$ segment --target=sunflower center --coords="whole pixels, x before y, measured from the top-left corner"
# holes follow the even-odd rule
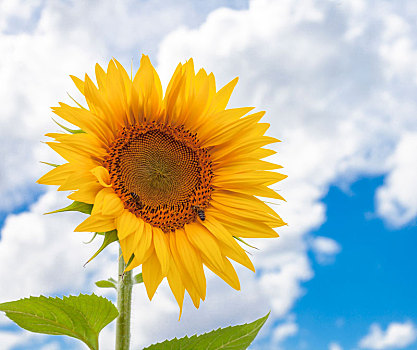
[[[109,171],[112,183],[116,192],[122,200],[126,208],[149,223],[160,228],[165,232],[179,228],[196,219],[197,212],[195,208],[205,208],[208,203],[212,189],[211,182],[213,175],[209,155],[206,149],[200,148],[195,135],[181,127],[173,127],[163,124],[153,123],[145,123],[123,128],[114,142],[106,159],[105,164]]]
[[[192,191],[200,182],[198,157],[195,151],[178,141],[172,136],[157,130],[151,130],[138,136],[127,144],[119,163],[120,169],[120,175],[126,189],[130,192],[138,195],[143,202],[151,206],[158,206],[171,205],[180,202],[187,201]]]

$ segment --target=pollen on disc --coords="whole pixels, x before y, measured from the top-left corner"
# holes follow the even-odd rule
[[[213,175],[211,161],[207,150],[198,146],[196,135],[181,127],[173,127],[163,124],[151,123],[144,123],[126,128],[121,131],[113,144],[105,162],[110,174],[111,180],[116,192],[122,200],[126,208],[152,225],[160,228],[165,232],[179,228],[196,219],[195,206],[202,208],[207,206],[212,190],[211,182]]]

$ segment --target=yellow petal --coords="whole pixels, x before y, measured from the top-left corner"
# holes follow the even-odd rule
[[[85,92],[86,100],[91,111],[97,119],[111,131],[115,131],[121,124],[119,120],[115,118],[115,114],[112,110],[107,97],[105,94],[107,90],[105,91],[96,89],[97,88],[87,74],[85,76]]]
[[[91,215],[102,215],[103,201],[105,190],[109,190],[105,188],[104,189],[102,188],[97,194],[95,198],[93,207],[91,213]]]
[[[179,272],[183,283],[185,288],[188,292],[192,300],[195,307],[198,308],[200,303],[200,299],[201,297],[193,282],[193,281],[183,263],[177,248],[176,238],[177,230],[173,233],[168,233],[168,236],[173,259],[176,266]]]
[[[254,271],[255,271],[252,263],[247,256],[245,252],[236,241],[229,232],[222,224],[209,214],[204,223],[208,229],[218,240],[217,244],[219,245],[222,255],[225,255],[240,263],[244,266]]]
[[[139,237],[139,242],[135,248],[134,254],[136,259],[139,263],[143,263],[148,257],[153,240],[152,233],[152,227],[148,223],[144,223],[142,227],[142,225],[137,229],[136,233]]]
[[[97,179],[101,186],[106,187],[112,187],[110,177],[108,170],[102,166],[97,166],[91,170],[91,172]]]
[[[200,251],[200,253],[206,256],[207,260],[211,262],[211,264],[221,270],[224,267],[222,255],[218,245],[216,241],[207,229],[198,222],[187,224],[184,227],[187,237],[194,247]]]
[[[106,90],[107,96],[106,100],[110,107],[113,112],[112,117],[116,124],[124,125],[128,125],[127,114],[127,98],[123,78],[114,61],[113,60],[108,63],[107,73]]]
[[[211,216],[224,226],[230,234],[237,237],[248,238],[272,238],[280,236],[271,227],[264,223],[254,220],[245,220],[244,222],[236,220],[236,218],[230,215],[226,215],[223,213],[216,210],[211,210],[210,212],[206,212],[206,218],[205,222],[210,219]]]
[[[66,134],[51,133],[44,135],[46,136],[55,138],[58,141],[62,143],[78,150],[83,153],[86,153],[86,156],[102,159],[107,151],[103,146],[97,139],[86,133],[70,134]]]
[[[241,139],[242,135],[252,133],[257,123],[256,118],[250,117],[242,118],[237,120],[234,116],[232,112],[237,112],[240,116],[247,113],[253,109],[252,107],[247,107],[245,108],[237,108],[233,110],[226,110],[217,114],[216,118],[218,122],[214,125],[216,126],[204,142],[204,147],[214,146],[233,141],[237,138]],[[225,121],[220,121],[222,117]]]
[[[267,213],[277,218],[280,218],[278,214],[270,207],[265,203],[257,198],[253,196],[237,192],[231,191],[225,191],[219,190],[212,193],[212,199],[224,205],[230,206],[244,210],[253,210]]]
[[[217,176],[227,175],[242,172],[257,170],[271,170],[280,169],[283,167],[274,163],[264,161],[257,159],[245,158],[236,160],[226,163],[218,163],[214,165],[214,169]]]
[[[91,183],[95,181],[95,179],[91,174],[91,173],[83,171],[78,171],[71,174],[70,174],[60,187],[59,186],[58,191],[76,190],[82,187],[87,184]]]
[[[129,271],[136,267],[141,265],[150,258],[151,255],[154,254],[155,250],[153,246],[154,245],[149,245],[148,249],[145,251],[144,256],[139,259],[138,260],[136,252],[131,263],[126,267],[125,271]],[[143,239],[143,237],[141,237],[139,242],[136,246],[136,248],[140,246]],[[137,232],[136,235],[137,237]]]
[[[243,221],[247,219],[252,220],[256,220],[262,222],[271,222],[273,227],[283,226],[285,224],[281,218],[272,216],[268,213],[260,211],[243,209],[225,205],[222,204],[213,199],[210,204],[219,211],[230,215],[234,217],[238,220]]]
[[[106,74],[103,68],[97,63],[95,66],[95,71],[97,82],[99,89],[104,91],[106,88]]]
[[[268,186],[275,183],[287,178],[287,175],[282,174],[274,172],[266,171],[253,171],[251,172],[247,172],[227,175],[215,176],[213,179],[213,185],[220,187],[228,188],[245,187],[264,185]]]
[[[175,233],[176,242],[176,246],[178,250],[179,256],[183,264],[199,293],[199,294],[204,301],[206,293],[206,281],[200,255],[190,243],[188,239],[183,230],[176,230]]]
[[[84,184],[79,190],[67,196],[67,198],[77,201],[78,201],[90,204],[94,204],[96,196],[100,190],[102,190],[103,187],[95,181],[87,184]]]
[[[81,152],[75,148],[61,143],[53,142],[46,142],[47,145],[50,146],[53,150],[59,154],[70,163],[88,163],[86,162],[92,163],[92,161],[89,155],[83,152]]]
[[[162,274],[163,276],[167,276],[169,269],[170,258],[169,243],[166,236],[162,230],[156,227],[153,227],[153,240],[155,251],[160,263]]]
[[[211,264],[211,262],[204,260],[205,265],[217,275],[220,277],[233,288],[237,290],[240,290],[240,283],[237,274],[229,260],[227,258],[223,257],[223,264],[224,268],[223,269],[219,269]]]
[[[77,232],[105,232],[110,231],[116,228],[115,226],[114,219],[113,217],[107,217],[99,215],[94,215],[96,216],[90,216],[79,225],[78,225],[74,231]]]
[[[143,221],[139,218],[137,217],[128,210],[124,210],[122,214],[116,219],[116,222],[119,240],[122,240],[135,231],[136,231],[140,228],[143,229]],[[141,235],[141,232],[138,234]]]
[[[65,120],[72,124],[76,125],[86,132],[90,134],[95,136],[102,144],[106,146],[112,142],[114,138],[113,132],[109,129],[107,125],[90,111],[80,108],[76,107],[72,107],[64,103],[60,103],[60,107],[55,107],[51,110]]]
[[[162,88],[160,80],[147,55],[143,55],[140,63],[140,67],[133,80],[132,87],[132,110],[135,115],[137,121],[140,122],[145,118],[156,120],[159,119],[162,101]]]
[[[126,264],[128,263],[134,251],[137,247],[135,244],[135,242],[137,239],[134,232],[123,239],[119,239],[120,246],[122,251],[123,258]],[[135,267],[139,265],[140,264],[133,264],[133,261],[126,269],[125,271],[129,271]]]
[[[250,195],[258,196],[262,197],[273,198],[281,200],[285,200],[282,196],[272,189],[264,185],[256,185],[249,187],[239,186],[235,186],[232,188],[223,187],[219,187],[219,190],[230,190],[236,192],[245,194]]]
[[[255,272],[255,268],[244,250],[240,246],[233,249],[229,246],[221,242],[219,242],[220,247],[223,255],[224,255]]]
[[[216,237],[217,239],[225,244],[231,246],[229,247],[234,248],[237,244],[235,240],[230,232],[224,228],[220,221],[215,218],[212,214],[214,210],[209,210],[207,211],[206,212],[206,219],[202,223],[212,235]]]
[[[152,299],[157,288],[161,282],[163,278],[160,262],[155,252],[143,264],[142,271],[143,279],[149,299],[152,300]]]
[[[246,157],[253,152],[258,152],[260,148],[264,146],[272,143],[279,142],[276,138],[265,136],[259,137],[254,139],[252,138],[246,142],[243,142],[242,137],[238,139],[228,143],[219,147],[214,148],[211,152],[212,157],[215,162],[222,161],[226,161],[226,162],[234,160],[240,157]]]
[[[229,130],[233,129],[236,121],[244,115],[254,109],[252,107],[245,107],[241,108],[235,108],[221,111],[209,116],[211,117],[206,120],[206,124],[199,132],[199,137],[204,147],[218,144],[214,138],[222,136],[223,129]],[[210,140],[214,140],[211,143]]]
[[[237,83],[239,78],[237,77],[231,81],[218,91],[213,100],[213,110],[216,111],[224,110],[226,107],[228,103],[232,93]]]
[[[180,310],[179,319],[180,319],[182,312],[183,303],[185,290],[184,284],[182,282],[180,274],[178,270],[172,257],[171,256],[171,260],[169,270],[167,277],[168,282],[171,290],[179,306]]]
[[[37,180],[37,183],[47,185],[60,185],[64,183],[66,181],[67,177],[73,173],[73,169],[69,163],[68,163],[61,165],[51,170],[47,173]]]
[[[81,93],[82,94],[84,94],[84,81],[83,81],[77,77],[72,75],[70,75],[71,78],[78,89]]]
[[[277,152],[271,149],[268,149],[260,148],[250,153],[250,156],[256,159],[262,159],[268,157],[277,153]]]
[[[110,188],[104,188],[105,192],[103,200],[102,214],[108,216],[112,216],[116,217],[122,214],[124,210],[124,206],[121,200],[115,192]]]

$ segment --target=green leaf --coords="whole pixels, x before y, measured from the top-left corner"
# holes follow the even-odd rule
[[[59,123],[54,119],[52,118],[53,121],[59,126],[65,130],[73,134],[81,133],[85,133],[86,132],[80,129],[72,129],[68,128],[63,125]]]
[[[102,244],[95,254],[84,264],[84,266],[90,262],[92,260],[100,253],[110,244],[118,240],[117,234],[117,230],[113,230],[111,231],[105,232],[104,235],[105,236]]]
[[[100,288],[113,288],[117,290],[117,281],[112,278],[110,278],[106,280],[102,280],[95,282],[96,286]]]
[[[143,278],[142,273],[138,273],[140,274],[135,275],[133,279],[133,283],[136,284],[143,283]]]
[[[33,332],[56,335],[65,335],[76,338],[82,341],[92,350],[98,350],[98,335],[101,330],[118,316],[118,312],[114,304],[105,298],[94,295],[85,295],[81,294],[78,296],[72,296],[60,298],[44,297],[45,296],[27,298],[0,304],[0,311],[4,311],[9,318],[22,328]]]
[[[74,202],[67,206],[67,207],[50,212],[46,213],[45,214],[45,215],[50,214],[61,212],[70,211],[76,211],[81,212],[87,214],[91,214],[92,208],[93,208],[93,204],[89,204],[81,202],[75,201]]]
[[[215,350],[219,349],[226,350],[242,350],[247,349],[256,336],[260,329],[266,321],[269,315],[269,312],[267,315],[251,323],[247,324],[224,328],[215,330],[211,332],[200,335],[199,336],[195,335],[189,338],[187,336],[180,339],[174,339],[151,345],[143,350]]]

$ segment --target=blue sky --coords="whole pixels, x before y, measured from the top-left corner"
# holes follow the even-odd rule
[[[414,249],[417,240],[415,224],[401,229],[390,229],[375,217],[374,192],[383,181],[383,177],[360,179],[351,186],[351,193],[347,194],[337,187],[332,187],[324,199],[327,206],[327,221],[320,229],[312,233],[335,239],[343,248],[333,264],[323,266],[314,262],[313,267],[316,273],[313,279],[304,284],[307,294],[298,301],[294,308],[300,327],[300,336],[287,341],[288,349],[302,349],[302,343],[306,341],[311,349],[325,348],[329,338],[338,339],[347,348],[355,348],[357,340],[370,323],[377,321],[385,328],[394,319],[401,322],[411,320],[416,323],[417,307],[414,301],[417,290],[417,279],[414,273],[417,259]],[[415,349],[415,344],[403,349]]]
[[[207,299],[199,310],[194,310],[187,298],[181,322],[177,322],[178,309],[166,285],[161,286],[154,300],[149,302],[142,288],[135,288],[134,307],[141,311],[133,316],[133,348],[140,348],[153,342],[253,320],[271,311],[271,317],[251,349],[314,350],[417,349],[417,310],[414,300],[417,290],[415,243],[417,216],[417,45],[417,6],[413,0],[401,2],[354,0],[348,2],[303,0],[201,1],[124,0],[116,4],[111,0],[86,2],[41,0],[5,0],[0,3],[0,52],[7,52],[0,59],[0,133],[0,173],[2,180],[0,184],[0,281],[0,302],[31,295],[59,295],[93,291],[112,298],[112,293],[92,287],[94,281],[115,275],[117,252],[113,246],[83,270],[82,266],[100,242],[84,245],[91,235],[72,232],[83,216],[77,213],[47,216],[41,214],[68,204],[64,194],[35,184],[36,179],[47,170],[39,161],[61,162],[59,158],[40,142],[46,132],[58,130],[51,120],[50,107],[61,101],[70,103],[67,93],[80,98],[68,75],[92,74],[96,61],[104,65],[114,56],[127,67],[137,67],[141,53],[149,55],[165,85],[178,62],[193,57],[196,66],[214,72],[219,88],[236,76],[241,77],[230,102],[230,107],[250,105],[267,112],[265,119],[271,124],[269,134],[282,140],[272,161],[282,164],[289,177],[275,188],[286,198],[287,203],[271,204],[290,225],[279,230],[280,239],[253,241],[260,250],[251,252],[257,275],[237,267],[242,287],[240,292],[234,291],[209,273]],[[76,349],[79,345],[74,341],[22,332],[0,314],[0,343],[4,349]],[[111,349],[115,329],[111,326],[102,331],[101,350]]]

